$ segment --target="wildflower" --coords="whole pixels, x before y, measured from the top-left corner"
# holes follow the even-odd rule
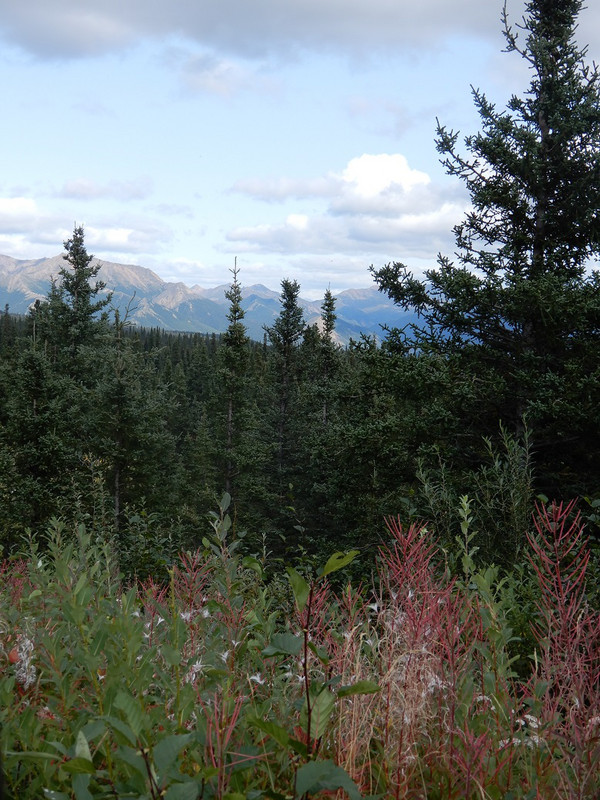
[[[203,618],[208,618],[211,616],[210,612],[207,608],[203,608],[201,613]]]
[[[538,718],[530,714],[524,714],[522,719],[519,721],[522,726],[530,728],[535,730],[539,728],[539,722]]]
[[[499,749],[503,749],[508,746],[513,745],[517,745],[521,743],[521,739],[514,737],[513,738],[500,740],[499,745]]]
[[[224,663],[228,663],[227,662],[229,655],[230,650],[225,650],[224,652],[220,654],[220,657]]]
[[[179,615],[182,620],[186,622],[190,622],[192,618],[193,615],[191,611],[183,611],[185,612],[180,612],[180,615]]]
[[[15,675],[17,682],[25,689],[30,688],[35,682],[37,673],[36,669],[31,660],[34,649],[34,643],[22,633],[17,636],[17,650],[18,660]]]
[[[486,695],[480,695],[482,694],[478,695],[474,698],[474,702],[477,704],[488,705],[492,705],[492,701],[491,698]]]
[[[203,672],[205,666],[201,660],[196,660],[190,667],[184,678],[184,683],[191,683],[196,679],[196,675]]]
[[[256,683],[260,685],[264,685],[265,681],[264,677],[263,679],[260,673],[256,673],[256,674],[249,676],[249,680]]]

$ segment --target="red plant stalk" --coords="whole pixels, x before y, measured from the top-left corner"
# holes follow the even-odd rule
[[[206,748],[207,760],[217,771],[218,798],[225,797],[229,780],[229,773],[232,765],[227,761],[230,754],[230,746],[245,698],[240,693],[233,702],[233,707],[230,713],[231,697],[216,690],[208,702],[199,699],[200,704],[203,710],[206,722]]]
[[[454,765],[454,735],[457,693],[463,673],[471,668],[471,645],[464,642],[470,640],[471,614],[462,595],[456,592],[453,582],[435,573],[433,560],[437,549],[423,526],[413,524],[406,530],[397,519],[386,521],[394,540],[392,545],[381,549],[382,570],[380,575],[385,597],[382,623],[390,632],[394,647],[388,654],[388,664],[391,671],[386,687],[385,732],[387,750],[396,742],[395,797],[408,797],[410,784],[418,792],[421,765],[425,762],[440,763],[439,742],[447,741],[446,755],[449,765]],[[437,725],[438,731],[431,737],[432,724]],[[402,711],[398,719],[397,707],[400,702]],[[448,781],[452,781],[452,773],[448,770]]]
[[[9,593],[9,605],[16,606],[25,592],[30,592],[34,589],[30,579],[29,568],[29,563],[24,559],[19,559],[15,561],[4,559],[0,564],[0,584],[3,588],[3,591]]]
[[[541,679],[546,685],[542,700],[540,727],[559,735],[565,760],[569,763],[577,781],[577,793],[569,796],[584,797],[593,785],[598,792],[598,770],[600,719],[600,614],[590,608],[586,598],[585,580],[590,554],[580,514],[574,514],[574,502],[567,504],[552,504],[549,509],[538,506],[534,520],[537,534],[528,536],[532,552],[530,561],[535,572],[540,591],[539,611],[540,619],[532,628],[539,648],[537,671],[532,679],[529,694],[534,695],[535,685]]]
[[[174,567],[174,578],[173,582],[178,608],[193,615],[203,607],[207,599],[207,590],[213,569],[200,549],[193,553],[181,553],[179,557],[181,564]]]

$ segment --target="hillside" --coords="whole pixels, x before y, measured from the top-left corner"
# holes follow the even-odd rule
[[[225,331],[228,323],[226,317],[228,304],[225,297],[226,285],[208,288],[164,281],[152,270],[137,265],[112,263],[95,259],[101,266],[99,277],[113,294],[113,304],[123,315],[128,308],[129,320],[140,326],[161,328],[178,331],[208,333]],[[363,333],[380,337],[382,324],[401,325],[410,319],[374,287],[343,291],[337,297],[336,312],[338,316],[336,331],[339,341],[345,344],[352,338],[357,339]],[[0,254],[0,302],[3,309],[7,303],[13,313],[26,313],[33,302],[46,297],[53,276],[57,276],[64,263],[62,255],[36,260],[20,260]],[[260,284],[243,287],[245,319],[249,334],[255,340],[262,340],[265,325],[270,325],[279,313],[279,293]],[[307,322],[311,324],[318,321],[320,314],[320,301],[301,300]]]

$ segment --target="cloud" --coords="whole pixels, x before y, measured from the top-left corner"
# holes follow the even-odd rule
[[[300,50],[326,50],[337,49],[368,54],[382,49],[433,47],[444,37],[455,34],[497,35],[501,3],[472,0],[420,0],[418,4],[385,0],[274,0],[227,0],[196,2],[185,0],[151,3],[146,0],[98,0],[84,4],[79,0],[0,0],[1,28],[6,39],[44,58],[75,58],[119,50],[145,38],[182,37],[208,48],[250,58],[263,58],[269,55],[288,56]],[[509,4],[516,20],[520,18],[523,0],[514,0]]]
[[[184,85],[193,92],[206,92],[223,96],[230,96],[254,85],[254,71],[231,59],[218,58],[213,54],[204,52],[198,55],[188,56],[181,65],[180,72]]]
[[[313,179],[291,178],[281,177],[269,179],[246,179],[235,182],[230,191],[247,195],[266,202],[281,202],[291,198],[298,199],[314,197],[333,197],[339,190],[340,178],[332,174],[327,176]]]
[[[289,199],[325,198],[347,197],[370,198],[378,196],[385,190],[393,189],[407,190],[419,185],[426,185],[431,180],[427,174],[410,168],[405,157],[399,154],[363,154],[362,156],[352,159],[341,173],[330,172],[325,176],[313,178],[294,178],[280,177],[273,179],[245,179],[234,183],[231,190],[268,202],[282,202]]]
[[[305,189],[311,186],[327,186],[328,191],[315,196],[329,200],[323,209],[306,213],[300,208],[280,223],[238,227],[227,233],[228,247],[234,252],[260,254],[276,253],[290,256],[355,256],[361,252],[367,259],[374,253],[396,258],[434,259],[439,250],[451,250],[453,243],[452,229],[461,218],[468,206],[468,197],[462,188],[455,185],[434,183],[427,173],[411,168],[403,154],[364,154],[351,160],[339,174],[332,173],[322,178],[304,182]],[[254,188],[258,196],[263,195],[269,185],[256,182]],[[290,182],[286,187],[296,198],[301,184]],[[285,199],[284,193],[278,192],[279,199]]]
[[[138,254],[156,251],[173,239],[173,231],[168,227],[151,221],[139,220],[136,224],[124,225],[112,225],[108,223],[102,226],[86,226],[86,242],[90,247],[105,253],[110,253],[119,256],[127,254]]]
[[[430,184],[430,178],[426,173],[410,168],[405,157],[400,154],[380,154],[376,155],[364,154],[362,156],[352,159],[341,175],[344,181],[351,187],[351,191],[362,197],[371,198],[395,187],[402,191],[409,191],[416,186]]]
[[[153,190],[152,181],[149,177],[141,177],[130,181],[124,181],[112,180],[105,184],[101,184],[95,181],[83,178],[74,179],[66,182],[58,193],[60,198],[83,200],[110,199],[125,201],[144,199],[151,195]]]
[[[37,204],[33,199],[25,197],[11,197],[9,198],[0,198],[0,230],[4,233],[14,233],[19,232],[24,228],[29,230],[33,225],[38,214]]]
[[[0,252],[17,257],[35,258],[54,255],[62,250],[63,242],[71,236],[74,222],[85,226],[86,244],[92,249],[120,257],[134,254],[158,253],[174,239],[173,229],[162,221],[150,216],[118,215],[94,219],[94,224],[88,226],[85,219],[73,214],[72,210],[50,212],[29,196],[0,197]]]

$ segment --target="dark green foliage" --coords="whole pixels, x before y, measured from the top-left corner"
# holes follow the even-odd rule
[[[274,427],[277,431],[276,467],[281,491],[289,484],[291,453],[294,444],[290,433],[290,418],[294,416],[292,406],[295,400],[299,366],[298,352],[301,338],[305,328],[303,312],[298,302],[300,287],[298,282],[285,279],[281,283],[280,313],[273,325],[265,329],[272,348],[271,363],[275,378],[275,389],[278,407],[274,421]]]
[[[513,432],[520,432],[524,415],[532,426],[540,485],[548,492],[569,485],[572,491],[597,490],[600,461],[598,369],[597,354],[600,343],[600,275],[588,267],[600,250],[600,99],[598,70],[585,64],[584,54],[573,41],[581,0],[533,0],[527,4],[523,31],[515,31],[504,16],[507,51],[519,53],[531,69],[531,83],[523,98],[512,97],[505,111],[498,111],[478,89],[473,98],[481,119],[482,132],[464,138],[465,156],[459,150],[457,133],[438,123],[436,144],[448,173],[460,177],[471,195],[472,209],[456,228],[457,262],[440,255],[437,268],[427,271],[421,281],[398,262],[374,272],[380,288],[404,308],[416,310],[423,321],[412,331],[412,343],[424,354],[434,352],[457,360],[464,379],[474,390],[472,401],[454,410],[464,425],[477,415],[476,438],[495,432],[500,418]],[[582,482],[583,464],[589,476]]]
[[[305,323],[297,281],[283,280],[280,312],[261,343],[249,341],[244,321],[244,298],[236,267],[227,293],[229,327],[223,335],[169,334],[157,329],[134,331],[116,314],[111,317],[98,269],[85,249],[81,227],[66,244],[65,264],[44,303],[38,303],[25,322],[5,312],[0,321],[0,534],[4,548],[16,551],[27,528],[38,538],[52,516],[80,525],[117,549],[122,569],[131,577],[164,572],[179,548],[197,546],[205,517],[224,490],[232,498],[230,529],[240,535],[240,550],[260,574],[268,552],[280,559],[301,558],[308,573],[315,557],[342,548],[362,551],[352,569],[368,577],[385,531],[383,515],[428,521],[427,533],[450,548],[460,536],[467,556],[500,565],[486,573],[490,579],[521,561],[534,491],[557,497],[583,494],[593,511],[600,495],[600,277],[588,267],[600,248],[598,213],[600,207],[598,75],[572,40],[580,2],[528,2],[525,26],[518,39],[505,16],[506,49],[520,53],[531,68],[531,83],[523,98],[511,98],[505,111],[498,111],[479,90],[473,93],[483,130],[466,138],[461,155],[458,134],[438,124],[437,144],[448,172],[466,182],[473,208],[456,230],[456,263],[445,257],[421,281],[396,262],[374,273],[381,288],[400,304],[421,314],[413,331],[389,331],[383,343],[365,337],[345,350],[337,345],[335,299],[326,291],[318,325]],[[461,573],[461,565],[448,556],[448,570]]]

